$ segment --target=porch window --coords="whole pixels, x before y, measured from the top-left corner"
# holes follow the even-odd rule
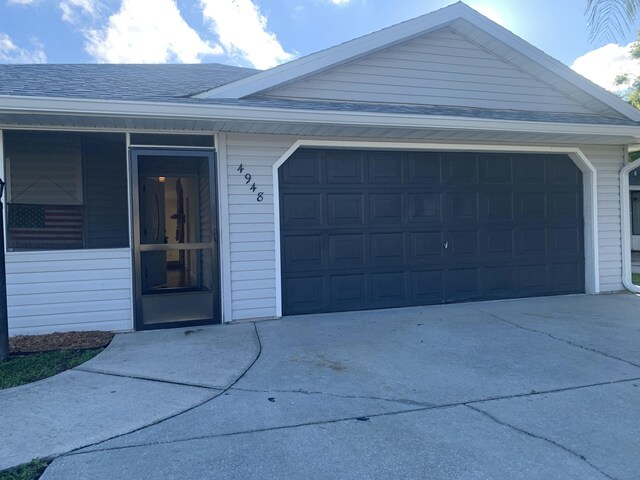
[[[4,131],[5,174],[7,181],[7,243],[9,250],[43,250],[129,247],[126,157],[126,141],[124,134],[12,131]]]

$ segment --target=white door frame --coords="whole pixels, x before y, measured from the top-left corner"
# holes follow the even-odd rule
[[[640,293],[640,286],[634,285],[632,281],[631,258],[631,214],[630,197],[629,174],[632,170],[640,167],[640,159],[637,160],[623,167],[620,172],[620,189],[622,245],[622,282],[625,288],[630,291],[636,293]]]

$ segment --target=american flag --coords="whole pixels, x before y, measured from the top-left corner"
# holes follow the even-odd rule
[[[83,207],[78,205],[55,205],[9,204],[8,209],[9,216],[8,229],[8,247],[15,249],[74,249],[83,247]]]

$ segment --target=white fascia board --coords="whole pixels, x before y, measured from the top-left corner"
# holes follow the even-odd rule
[[[428,14],[397,24],[307,56],[291,61],[253,75],[207,91],[194,96],[194,98],[241,98],[316,73],[345,62],[350,61],[377,51],[425,34],[434,29],[443,27],[448,23],[464,15],[469,8],[460,2]]]
[[[640,110],[632,106],[614,94],[597,85],[576,72],[567,66],[481,14],[464,4],[460,4],[460,8],[467,13],[461,17],[480,29],[552,72],[628,118],[635,121],[640,121]]]
[[[268,108],[231,105],[166,103],[73,99],[63,98],[0,96],[0,112],[29,114],[80,115],[103,117],[187,119],[202,120],[303,124],[308,125],[335,125],[398,128],[519,132],[524,133],[583,135],[602,135],[614,137],[635,137],[640,143],[640,126],[603,125],[595,124],[551,123],[448,116],[409,115],[405,114]]]

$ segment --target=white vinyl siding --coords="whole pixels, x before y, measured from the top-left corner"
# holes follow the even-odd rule
[[[275,136],[255,136],[227,135],[227,169],[231,278],[232,320],[251,318],[272,317],[276,315],[276,292],[274,207],[272,166],[296,140],[294,139]],[[255,201],[257,192],[264,192],[264,200],[260,202]],[[244,176],[247,172],[252,175],[251,183],[247,185]],[[249,191],[249,185],[256,183],[256,193]],[[236,170],[241,163],[244,168],[242,174]]]
[[[600,288],[602,292],[607,292],[625,290],[622,281],[622,263],[621,220],[619,173],[624,164],[624,151],[622,147],[597,146],[582,147],[583,152],[597,169],[598,186],[599,256],[600,280]]]
[[[274,97],[432,105],[524,110],[548,112],[594,113],[589,109],[475,43],[470,41],[448,28],[444,28],[421,37],[299,81],[265,92]]]
[[[231,270],[231,319],[236,320],[253,318],[272,317],[276,314],[275,227],[272,166],[294,143],[296,139],[291,137],[244,135],[227,135],[227,177],[229,192],[229,219]],[[584,153],[598,170],[598,200],[600,288],[602,292],[618,291],[623,289],[621,278],[622,264],[618,173],[623,164],[623,147],[599,146],[582,147]],[[236,170],[241,162],[260,190],[265,192],[265,202],[257,203],[245,184],[245,180]]]
[[[129,249],[106,249],[102,250],[82,250],[46,252],[7,252],[6,259],[8,308],[10,335],[33,334],[66,331],[99,330],[129,330],[133,328],[131,286],[131,257]]]

